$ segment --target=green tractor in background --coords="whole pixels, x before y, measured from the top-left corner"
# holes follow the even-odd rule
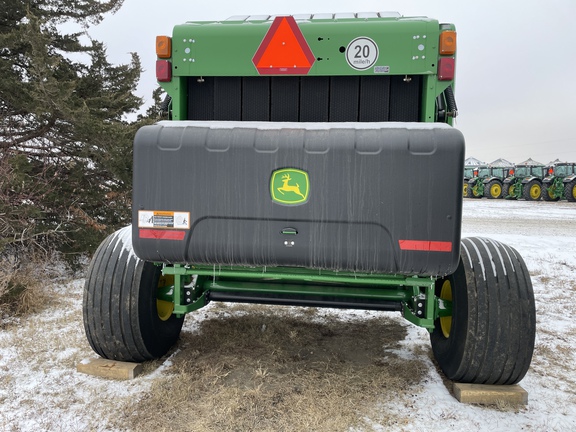
[[[535,201],[540,200],[542,193],[542,179],[544,178],[545,168],[544,164],[539,163],[530,159],[524,163],[516,165],[514,168],[509,170],[509,175],[504,181],[504,198],[509,199],[519,199],[523,198],[528,201]]]
[[[469,198],[482,198],[484,195],[484,185],[483,180],[490,175],[490,171],[488,165],[481,165],[474,167],[473,172],[471,177],[468,181],[464,197]]]
[[[464,196],[468,198],[480,198],[484,196],[490,199],[495,199],[502,198],[503,194],[503,182],[508,172],[508,169],[503,167],[495,167],[488,165],[484,166],[478,166],[473,169],[473,176],[468,181],[464,189]]]
[[[503,182],[509,172],[509,168],[501,167],[490,167],[490,173],[491,175],[483,180],[484,186],[484,196],[490,199],[495,199],[502,198],[503,194]]]
[[[576,202],[576,163],[558,162],[550,165],[548,168],[546,177],[542,180],[542,198],[546,201],[557,201],[565,197],[569,201]]]
[[[477,166],[465,166],[464,168],[463,189],[463,197],[468,197],[468,188],[469,184],[468,183],[470,179],[474,176],[474,171],[476,167]]]

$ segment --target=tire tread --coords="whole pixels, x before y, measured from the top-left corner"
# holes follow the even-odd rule
[[[102,357],[115,360],[140,362],[157,358],[165,354],[176,341],[180,332],[184,318],[171,317],[165,322],[158,318],[156,308],[155,291],[160,271],[154,264],[140,260],[132,252],[120,230],[107,237],[99,246],[89,266],[83,293],[83,316],[86,335],[93,350]]]
[[[490,239],[473,237],[462,240],[461,261],[456,273],[448,277],[457,285],[453,287],[453,323],[450,338],[445,338],[438,326],[431,335],[431,340],[434,354],[441,368],[449,379],[460,382],[482,384],[515,384],[524,377],[530,365],[534,347],[535,331],[535,305],[532,285],[526,265],[516,250],[511,247]]]

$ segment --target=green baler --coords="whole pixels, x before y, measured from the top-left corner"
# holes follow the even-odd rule
[[[423,17],[408,18],[392,13],[240,16],[217,22],[189,22],[175,27],[171,36],[157,37],[157,80],[170,97],[169,120],[141,128],[134,140],[133,225],[114,233],[101,244],[90,265],[84,293],[84,322],[88,340],[97,354],[115,360],[142,361],[164,356],[178,338],[185,315],[215,301],[396,311],[415,324],[429,330],[435,357],[450,380],[478,383],[511,384],[523,379],[531,361],[535,331],[535,309],[530,275],[520,255],[513,248],[487,238],[460,239],[464,142],[461,133],[450,126],[457,113],[454,97],[456,34],[454,26]]]

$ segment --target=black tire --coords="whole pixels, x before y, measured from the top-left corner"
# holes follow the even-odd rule
[[[503,188],[501,183],[497,180],[491,180],[486,186],[484,190],[484,196],[490,199],[498,199],[502,197],[503,193]]]
[[[515,191],[515,187],[518,187],[513,183],[505,183],[503,186],[503,197],[506,199],[516,199],[515,194],[514,196]]]
[[[83,303],[83,311],[84,325],[87,338],[94,351],[104,358],[123,361],[138,362],[159,358],[166,354],[176,341],[180,333],[184,318],[169,314],[162,320],[159,315],[156,296],[162,269],[152,263],[143,261],[136,257],[132,250],[131,235],[131,227],[127,227],[107,237],[98,248],[89,267],[84,288]]]
[[[573,180],[565,184],[565,197],[568,201],[572,202],[576,202],[576,180]]]
[[[547,183],[543,183],[542,186],[542,190],[541,195],[543,200],[546,201],[557,201],[561,198],[559,197],[554,197],[550,195],[550,194],[552,190],[548,187],[553,185]]]
[[[532,285],[525,263],[516,250],[493,240],[482,238],[468,238],[462,240],[460,264],[454,274],[438,280],[436,285],[437,295],[448,299],[452,296],[452,317],[445,318],[446,322],[437,321],[430,339],[434,355],[441,369],[448,378],[457,382],[483,384],[515,384],[524,377],[530,365],[534,348],[535,330],[535,304]],[[446,290],[446,284],[450,285],[450,289]]]
[[[542,187],[540,182],[536,180],[532,180],[523,186],[523,198],[527,201],[535,201],[540,200],[542,193]]]
[[[472,189],[474,185],[474,182],[469,182],[468,181],[466,189],[465,187],[463,191],[465,193],[464,197],[467,198],[473,198]]]

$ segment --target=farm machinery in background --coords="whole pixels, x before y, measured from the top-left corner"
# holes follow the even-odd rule
[[[557,201],[565,198],[567,200],[571,202],[576,202],[576,163],[558,162],[548,166],[547,173],[542,182],[542,199],[546,201]]]
[[[470,164],[464,166],[463,193],[463,198],[479,198],[486,197],[492,199],[500,198],[515,199],[524,199],[528,201],[537,201],[541,199],[545,201],[558,201],[564,199],[570,202],[576,202],[576,163],[555,161],[548,164],[548,166],[530,159],[522,163],[515,165],[503,159],[499,159],[489,164],[482,163],[476,159],[470,158],[465,161]]]
[[[510,168],[504,167],[497,167],[488,165],[473,167],[472,170],[472,176],[468,180],[464,179],[465,182],[463,191],[464,197],[471,198],[479,198],[486,197],[490,199],[495,199],[502,198],[503,194],[503,183],[508,173]]]
[[[467,197],[468,195],[468,188],[469,184],[468,183],[471,178],[474,177],[474,170],[478,167],[474,166],[471,166],[465,165],[464,169],[463,188],[463,197]]]
[[[509,199],[519,199],[523,198],[528,201],[535,201],[540,200],[542,192],[542,181],[545,175],[545,165],[530,159],[522,163],[515,165],[515,167],[509,170],[509,175],[504,181],[503,187],[504,189],[504,198]]]

